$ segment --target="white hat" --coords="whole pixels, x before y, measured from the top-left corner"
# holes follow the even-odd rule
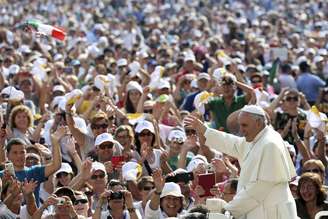
[[[196,60],[195,56],[191,53],[190,53],[186,55],[184,59],[184,62],[190,61],[195,62]]]
[[[120,58],[117,62],[117,65],[118,67],[127,66],[128,62],[127,63],[127,59],[123,58],[121,60]]]
[[[306,54],[313,54],[313,56],[316,52],[314,48],[309,48],[306,50]]]
[[[127,85],[126,87],[126,91],[128,92],[132,90],[137,90],[141,93],[143,93],[143,90],[141,86],[138,82],[134,81],[130,81]]]
[[[197,80],[203,79],[210,80],[211,78],[209,74],[207,73],[200,73],[197,78]]]
[[[202,92],[196,95],[194,99],[194,101],[193,103],[195,107],[200,113],[205,114],[205,104],[207,104],[209,100],[213,97],[213,93],[210,93],[206,91],[202,91]]]
[[[169,81],[162,79],[160,79],[157,84],[157,87],[156,88],[160,90],[161,89],[167,88],[170,89],[170,85]]]
[[[318,55],[319,56],[315,56],[313,60],[314,63],[317,63],[323,61],[324,59],[322,56]]]
[[[53,60],[56,61],[54,62],[59,61],[63,59],[63,55],[58,53],[54,56]]]
[[[170,132],[168,136],[168,140],[171,141],[176,141],[180,143],[185,142],[187,138],[185,132],[181,130],[177,129],[175,129],[171,131]]]
[[[57,85],[53,87],[53,92],[58,91],[60,91],[65,93],[65,89],[64,86],[60,85]]]
[[[255,105],[248,105],[244,106],[241,110],[241,112],[245,112],[258,115],[265,117],[266,116],[265,112],[262,107]]]
[[[206,200],[206,205],[207,209],[211,212],[209,213],[221,213],[222,209],[224,208],[227,203],[227,202],[222,199],[216,198],[209,198],[207,199]]]
[[[110,142],[115,143],[115,140],[114,140],[112,135],[108,133],[104,133],[99,135],[96,137],[95,143],[95,146],[98,146],[105,142]]]
[[[58,106],[61,101],[65,101],[66,103],[66,98],[63,96],[58,96],[54,97],[54,98],[51,103],[51,107],[53,108],[57,106]]]
[[[213,75],[214,79],[218,80],[219,81],[220,81],[223,75],[227,73],[226,69],[221,67],[222,68],[218,68],[214,70]]]
[[[326,56],[328,54],[327,49],[322,48],[318,50],[318,55],[322,56]]]
[[[92,166],[91,171],[94,172],[98,170],[100,170],[106,174],[106,169],[104,165],[105,164],[103,164],[99,162],[96,161],[92,163]]]
[[[73,172],[72,168],[69,163],[65,163],[63,162],[60,169],[54,174],[57,175],[59,173],[63,172],[65,173],[69,173],[73,174]]]
[[[13,90],[16,90],[16,88],[12,86],[7,86],[9,87],[5,87],[3,90],[2,88],[1,95],[5,94],[9,96]]]
[[[23,92],[20,90],[12,89],[12,90],[9,96],[8,100],[15,101],[19,101],[23,100],[25,96]]]
[[[19,72],[20,68],[17,64],[12,64],[14,65],[10,65],[8,70],[9,74],[17,74]]]
[[[75,89],[73,90],[69,93],[66,94],[65,97],[67,101],[67,104],[72,104],[77,102],[77,100],[78,100],[83,96],[83,92],[79,89]]]
[[[144,130],[148,130],[152,133],[155,134],[155,130],[153,124],[150,122],[146,120],[141,120],[143,121],[139,121],[135,129],[136,133],[140,133]]]
[[[208,163],[206,157],[201,155],[197,155],[193,157],[192,160],[191,160],[186,168],[188,172],[191,172],[198,167],[199,164],[203,164],[208,165]]]
[[[180,186],[177,184],[173,182],[167,182],[169,183],[165,183],[164,187],[160,196],[160,198],[162,198],[168,196],[180,197],[182,198],[184,197],[182,193],[181,192]]]
[[[130,69],[130,73],[134,74],[138,72],[139,71],[141,67],[139,62],[135,61],[134,61],[128,65],[129,69]]]
[[[18,52],[25,53],[31,53],[32,51],[29,46],[24,44],[25,45],[21,45],[21,46],[18,50],[20,51]]]

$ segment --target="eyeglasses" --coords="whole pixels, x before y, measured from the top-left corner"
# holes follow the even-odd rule
[[[149,136],[153,135],[152,134],[151,132],[143,132],[139,134],[140,137]]]
[[[63,172],[61,172],[55,175],[57,176],[55,177],[59,178],[63,177],[67,177],[69,173]]]
[[[104,129],[108,128],[108,124],[98,124],[100,125],[96,124],[92,124],[91,127],[93,129],[100,129],[100,128]]]
[[[84,204],[88,203],[88,200],[86,199],[79,199],[81,200],[77,200],[73,203],[75,204],[73,205]]]
[[[285,100],[289,102],[293,101],[296,102],[298,101],[298,97],[294,96],[296,97],[286,97],[286,99]]]
[[[143,187],[143,190],[145,191],[149,191],[155,188],[153,187],[155,186],[147,186]]]
[[[91,178],[93,180],[100,179],[104,179],[105,178],[105,174],[101,174],[97,175],[92,175]]]
[[[319,173],[323,172],[319,169],[309,169],[304,171],[305,172],[318,173]]]
[[[88,190],[83,193],[89,197],[93,195],[93,191],[92,190]]]
[[[113,147],[113,143],[105,143],[107,144],[103,144],[99,145],[99,148],[102,150],[108,149],[112,149]]]

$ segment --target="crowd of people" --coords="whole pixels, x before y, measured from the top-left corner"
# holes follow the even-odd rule
[[[328,209],[327,131],[328,99],[328,2],[322,0],[98,0],[0,0],[0,167],[0,218],[54,219],[83,218],[106,219],[218,218],[221,213],[227,218],[278,219],[313,219],[318,212]],[[30,20],[64,31],[64,39],[58,39],[50,34],[24,26]]]

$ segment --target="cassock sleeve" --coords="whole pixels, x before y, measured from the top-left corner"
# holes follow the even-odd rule
[[[242,156],[243,151],[241,147],[243,140],[243,138],[239,137],[223,132],[215,130],[216,129],[207,128],[207,129],[204,135],[206,139],[205,145],[206,145],[214,149],[227,154],[236,158],[239,160]]]
[[[225,209],[229,211],[235,218],[238,218],[242,216],[247,214],[250,211],[258,207],[271,191],[271,188],[274,187],[275,183],[262,181],[256,181],[258,182],[251,183],[249,184],[239,191],[232,201],[229,202],[225,207]]]

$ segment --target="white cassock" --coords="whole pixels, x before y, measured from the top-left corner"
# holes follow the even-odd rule
[[[217,150],[237,158],[241,166],[241,170],[238,185],[237,193],[233,200],[226,205],[225,209],[229,211],[235,218],[242,219],[297,219],[297,215],[295,202],[289,188],[289,182],[296,174],[295,169],[287,149],[279,133],[269,126],[267,126],[256,136],[252,142],[247,142],[244,137],[239,137],[223,132],[208,128],[205,133],[206,140],[205,144]]]

